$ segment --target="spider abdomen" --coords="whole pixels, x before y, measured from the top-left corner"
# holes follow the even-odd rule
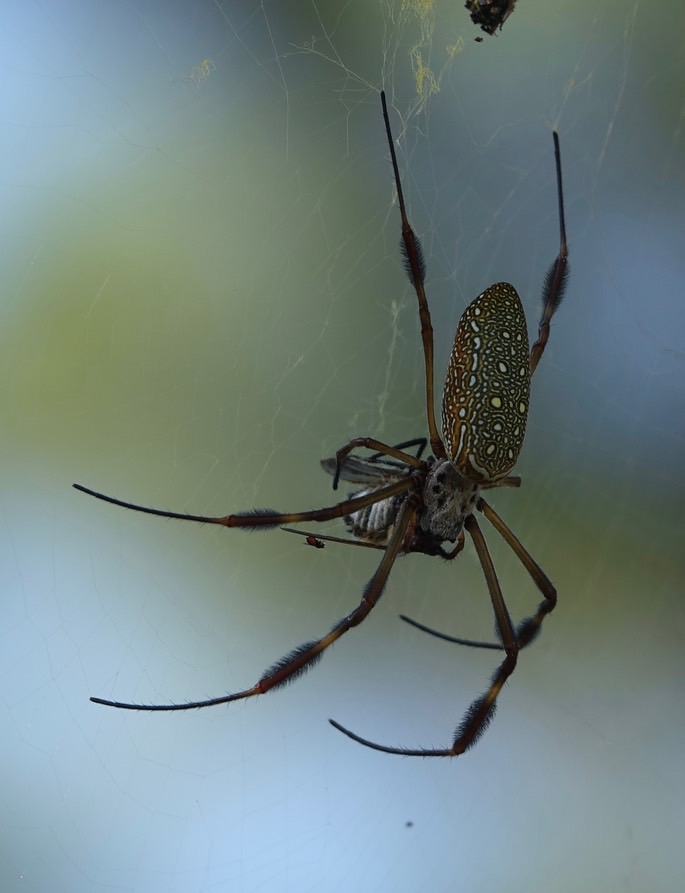
[[[478,482],[495,480],[507,474],[515,465],[524,440],[530,393],[530,361],[526,319],[517,291],[509,283],[498,283],[489,287],[468,306],[461,317],[455,337],[443,393],[442,412],[443,436],[448,455],[460,473],[470,481]]]

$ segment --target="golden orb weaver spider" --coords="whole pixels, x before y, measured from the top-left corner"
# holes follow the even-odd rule
[[[434,369],[432,324],[424,287],[425,269],[421,246],[408,221],[385,97],[381,91],[382,109],[402,223],[402,249],[407,273],[417,295],[424,359],[427,426],[433,456],[420,458],[426,440],[408,441],[392,447],[370,437],[353,438],[321,466],[332,475],[335,490],[340,479],[364,485],[360,491],[338,505],[291,514],[263,508],[216,518],[165,511],[122,501],[76,484],[77,489],[107,502],[147,514],[243,529],[272,528],[287,524],[344,518],[355,541],[298,531],[310,541],[348,542],[384,551],[357,607],[320,638],[300,645],[269,667],[251,688],[214,698],[180,704],[143,705],[91,697],[95,703],[127,710],[172,711],[207,707],[258,696],[293,679],[311,667],[338,638],[362,622],[379,601],[397,556],[417,552],[453,560],[464,547],[464,529],[471,537],[486,580],[500,642],[495,644],[445,636],[402,615],[402,619],[427,632],[467,646],[503,650],[504,656],[487,689],[467,710],[449,747],[434,749],[389,747],[363,738],[331,719],[334,727],[362,745],[384,752],[412,756],[458,756],[472,746],[491,721],[499,693],[516,666],[519,651],[535,638],[545,617],[555,608],[557,597],[553,584],[481,493],[491,488],[520,486],[520,478],[509,475],[523,445],[529,402],[530,380],[549,340],[550,322],[562,298],[568,271],[559,139],[554,131],[560,249],[546,276],[537,340],[529,351],[526,320],[518,294],[510,284],[498,283],[489,287],[468,306],[461,317],[455,337],[442,398],[443,439],[438,433],[434,407]],[[536,611],[514,629],[486,542],[473,512],[481,512],[503,538],[530,575],[543,597]],[[366,460],[351,453],[360,447],[376,452]],[[449,552],[443,548],[443,542],[455,543]],[[420,447],[415,455],[406,450],[412,446]]]

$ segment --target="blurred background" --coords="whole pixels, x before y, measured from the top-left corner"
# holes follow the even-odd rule
[[[4,891],[423,890],[672,891],[683,877],[683,588],[685,65],[681,43],[685,14],[676,0],[653,7],[638,0],[524,0],[495,38],[479,33],[460,2],[197,2],[26,2],[1,5],[2,224],[0,639],[0,885]],[[506,686],[495,721],[475,749],[457,760],[406,759],[366,750],[331,729],[328,717],[389,745],[445,747],[466,706],[483,690],[497,658],[431,639],[397,620],[401,611],[453,635],[490,638],[493,623],[485,583],[471,547],[452,565],[418,555],[400,559],[377,611],[304,678],[268,697],[188,714],[126,714],[89,703],[89,696],[167,704],[249,687],[278,656],[325,631],[354,606],[378,559],[376,553],[332,545],[318,551],[281,532],[253,534],[145,517],[94,501],[70,488],[73,481],[146,505],[209,515],[264,505],[299,511],[335,501],[319,461],[356,434],[397,442],[426,432],[417,308],[398,253],[399,222],[377,92],[387,92],[411,219],[425,246],[439,391],[457,320],[473,297],[498,279],[516,284],[534,333],[544,272],[559,248],[551,128],[561,133],[572,276],[534,385],[520,490],[495,493],[491,501],[558,586],[560,604]],[[511,613],[523,617],[540,598],[516,560],[483,521]]]

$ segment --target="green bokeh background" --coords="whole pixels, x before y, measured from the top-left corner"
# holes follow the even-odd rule
[[[674,891],[683,872],[683,491],[685,361],[683,216],[685,198],[683,16],[680,4],[607,3],[520,2],[501,34],[478,43],[462,4],[309,3],[51,3],[3,6],[1,406],[3,433],[0,644],[1,888],[8,891],[398,890]],[[535,381],[520,491],[498,492],[491,501],[558,585],[560,604],[504,691],[497,719],[476,749],[457,761],[406,760],[366,751],[331,730],[328,716],[389,745],[442,746],[494,667],[492,657],[434,641],[398,622],[401,611],[456,635],[488,637],[493,626],[485,585],[472,550],[450,566],[418,555],[400,559],[379,609],[305,678],[266,699],[185,715],[125,715],[89,704],[89,695],[146,701],[181,701],[243,688],[289,648],[322,632],[353,607],[378,558],[362,549],[309,549],[282,533],[252,535],[146,518],[99,504],[69,489],[73,480],[149,505],[211,515],[265,504],[297,511],[332,501],[330,482],[317,463],[355,434],[396,442],[425,432],[416,302],[398,260],[399,229],[377,91],[388,90],[411,217],[426,252],[440,383],[459,314],[475,295],[500,278],[516,284],[534,332],[543,273],[558,248],[551,127],[562,137],[572,278]],[[515,617],[529,610],[538,596],[508,549],[486,528],[506,598]]]

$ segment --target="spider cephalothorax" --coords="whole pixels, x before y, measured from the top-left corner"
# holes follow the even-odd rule
[[[435,538],[436,542],[456,542],[462,532],[466,518],[472,513],[480,492],[480,486],[463,477],[450,460],[441,459],[434,462],[430,467],[426,477],[423,500],[423,508],[419,521],[420,526],[427,536]]]
[[[341,479],[362,487],[348,499],[331,507],[295,513],[259,510],[212,517],[164,511],[118,500],[76,484],[76,488],[103,500],[143,513],[244,529],[265,529],[301,522],[323,522],[343,517],[354,540],[302,531],[307,543],[321,549],[325,541],[350,543],[384,552],[356,607],[321,638],[306,642],[272,665],[253,686],[239,692],[184,704],[146,705],[94,698],[94,702],[124,709],[159,711],[183,710],[222,704],[257,696],[284,684],[312,666],[337,639],[364,620],[379,601],[394,563],[400,555],[415,552],[454,560],[464,547],[466,532],[473,543],[488,586],[499,642],[488,643],[446,636],[405,617],[407,622],[430,633],[464,645],[503,651],[504,656],[484,694],[470,704],[448,747],[432,749],[388,747],[361,737],[331,719],[332,725],[352,739],[377,750],[405,755],[457,756],[472,745],[491,720],[500,690],[515,668],[519,650],[530,643],[557,602],[554,585],[483,496],[483,490],[521,485],[519,477],[509,476],[523,444],[530,393],[530,381],[549,339],[551,319],[561,301],[568,272],[559,144],[554,132],[560,238],[560,249],[546,276],[537,340],[529,351],[526,321],[518,294],[508,282],[491,285],[465,309],[457,329],[443,392],[442,409],[443,437],[438,433],[434,407],[433,329],[424,287],[425,269],[421,248],[407,217],[385,97],[381,92],[383,114],[400,210],[405,266],[418,301],[425,370],[425,402],[428,437],[391,446],[371,437],[355,437],[321,465],[332,475],[334,490]],[[536,612],[513,628],[490,554],[475,514],[484,514],[522,563],[543,596]],[[358,456],[353,450],[365,448],[374,452],[368,459]],[[433,455],[423,460],[420,455],[429,441]],[[455,544],[448,552],[442,543]],[[416,455],[406,451],[417,445]]]
[[[340,478],[351,483],[364,483],[368,486],[349,495],[354,500],[372,495],[388,483],[401,481],[409,477],[413,480],[415,490],[422,493],[422,509],[406,532],[399,554],[414,552],[449,557],[441,545],[446,542],[454,543],[461,535],[466,517],[472,513],[480,493],[479,485],[466,480],[449,460],[435,460],[432,456],[422,462],[419,469],[384,463],[377,457],[365,461],[351,455],[342,464]],[[348,530],[357,540],[384,548],[391,539],[400,510],[406,500],[409,491],[405,491],[350,513],[343,518]],[[322,468],[335,475],[337,464],[335,458],[322,460]],[[426,443],[424,439],[418,442],[424,448]]]

